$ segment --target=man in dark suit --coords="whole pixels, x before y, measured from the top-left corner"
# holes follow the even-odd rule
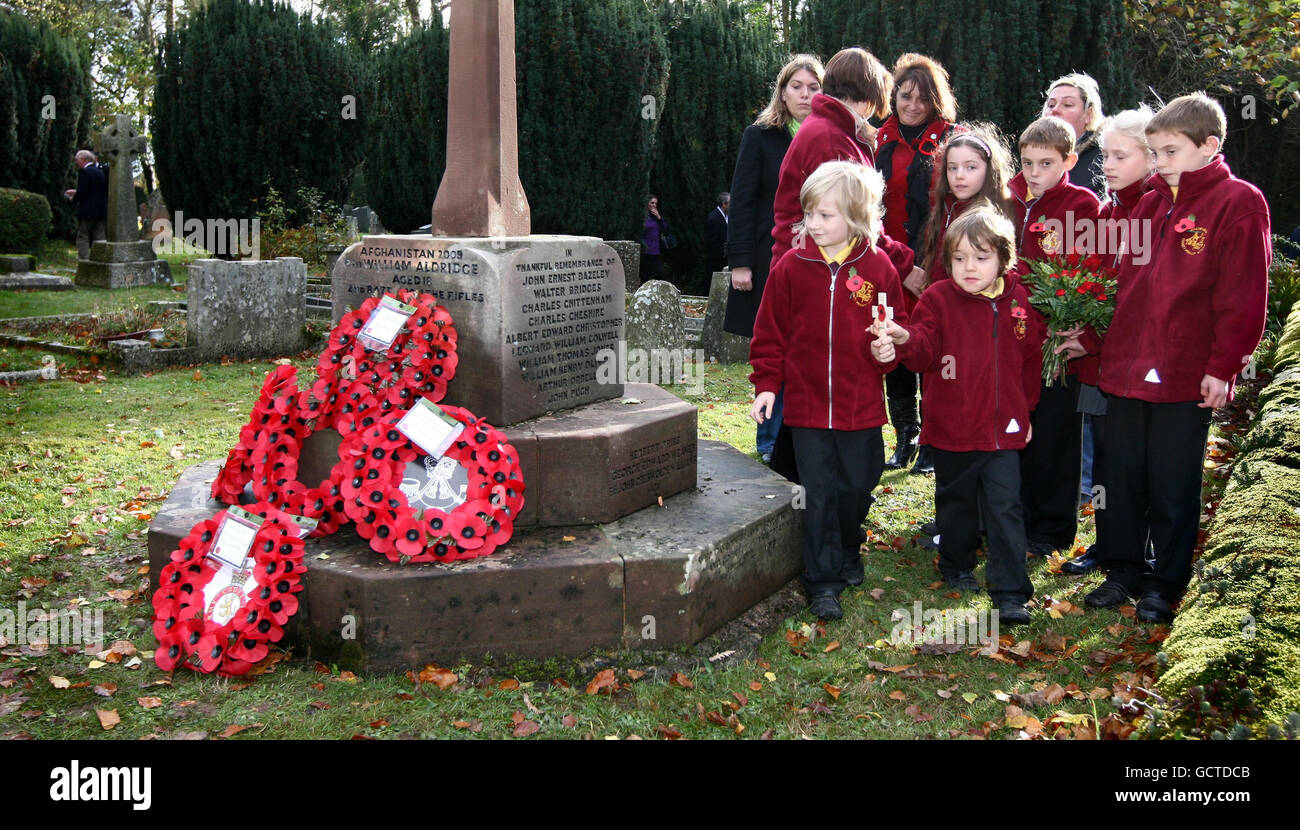
[[[726,265],[726,244],[728,232],[728,218],[730,203],[730,193],[724,192],[717,197],[717,206],[710,213],[707,220],[705,237],[706,247],[706,262],[707,270],[705,286],[711,284],[713,273],[723,270]]]
[[[65,191],[65,196],[76,204],[78,223],[76,239],[79,260],[89,259],[92,241],[106,240],[108,191],[107,171],[96,161],[94,154],[87,150],[81,150],[76,153],[75,159],[78,170],[77,188]]]

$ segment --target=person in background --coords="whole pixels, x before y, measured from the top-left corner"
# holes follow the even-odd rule
[[[824,69],[818,57],[805,54],[793,56],[778,74],[769,103],[742,135],[731,187],[731,208],[728,216],[726,253],[732,273],[724,320],[724,331],[750,339],[770,268],[774,215],[773,210],[782,162],[802,121],[810,115],[813,97],[820,92]],[[756,449],[763,461],[790,480],[797,480],[789,429],[782,429],[783,396],[777,392],[772,414],[756,426]]]
[[[1068,172],[1071,184],[1090,189],[1099,199],[1105,196],[1105,181],[1098,130],[1105,118],[1097,82],[1088,74],[1074,73],[1059,78],[1048,87],[1041,116],[1055,116],[1065,121],[1074,129],[1076,137],[1075,152],[1078,156],[1078,163]]]
[[[922,232],[931,211],[930,194],[935,153],[953,130],[957,107],[949,83],[949,75],[942,65],[927,56],[911,53],[900,56],[893,68],[893,113],[881,127],[877,137],[876,166],[886,180],[884,229],[891,237],[910,246],[919,260],[922,254]],[[886,377],[888,409],[896,437],[896,450],[885,466],[890,469],[906,468],[916,453],[920,422],[917,405],[918,375],[901,364]],[[911,278],[901,301],[909,311],[926,286],[924,280]],[[914,472],[933,472],[928,453],[922,446]]]
[[[668,223],[660,216],[658,196],[651,194],[647,200],[647,214],[645,218],[642,240],[643,244],[643,259],[641,269],[642,282],[663,277],[662,255],[670,243],[665,240],[669,235]]]
[[[94,153],[84,149],[76,152],[75,161],[78,171],[77,188],[65,190],[64,196],[76,204],[77,226],[76,242],[79,260],[89,259],[91,246],[94,241],[107,240],[107,218],[108,186],[107,171],[97,163]]]
[[[728,216],[730,205],[730,193],[724,192],[718,195],[715,207],[709,214],[706,223],[705,241],[706,245],[706,266],[707,270],[705,285],[711,285],[712,274],[724,270],[726,263],[726,247]]]

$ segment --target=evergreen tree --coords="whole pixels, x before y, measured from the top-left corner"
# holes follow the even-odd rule
[[[154,108],[154,147],[161,184],[169,207],[199,219],[252,217],[269,184],[282,195],[291,211],[302,211],[296,195],[301,187],[321,190],[326,200],[340,203],[346,197],[351,176],[362,159],[367,126],[375,98],[361,64],[330,28],[271,0],[212,0],[189,18],[185,26],[167,37],[161,54]]]
[[[34,25],[22,16],[0,11],[0,185],[42,194],[48,200],[53,216],[53,232],[68,235],[75,226],[75,207],[61,194],[75,183],[74,152],[89,145],[92,100],[90,92],[90,59],[87,51],[57,34],[46,22]]]
[[[1122,109],[1137,103],[1139,93],[1128,57],[1130,39],[1122,0],[1079,0],[1066,4],[1044,0],[937,0],[921,3],[908,0],[809,0],[794,30],[794,42],[800,51],[813,51],[826,59],[844,46],[863,46],[888,66],[903,52],[919,52],[939,60],[950,73],[961,118],[993,121],[1010,135],[1016,135],[1040,113],[1046,85],[1059,76],[1075,71],[1086,72],[1098,80],[1105,111]]]
[[[668,48],[659,19],[643,0],[517,0],[515,5],[520,177],[531,207],[533,232],[639,239],[656,130],[663,107],[668,68]]]
[[[741,135],[770,97],[772,85],[785,59],[769,23],[748,19],[742,8],[722,0],[688,0],[667,6],[672,69],[655,152],[649,189],[660,197],[660,209],[681,245],[668,255],[668,272],[687,293],[707,293],[704,238],[705,218],[715,205],[718,192],[729,190]]]
[[[388,230],[404,234],[430,222],[432,205],[444,170],[447,114],[449,37],[437,16],[426,25],[384,51],[377,60],[378,109],[373,124],[364,170],[368,200]]]

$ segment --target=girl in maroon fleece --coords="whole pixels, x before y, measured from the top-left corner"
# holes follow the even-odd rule
[[[1009,219],[988,208],[974,208],[953,222],[946,235],[943,254],[952,277],[931,285],[922,296],[909,326],[887,321],[876,326],[879,336],[871,345],[874,358],[884,363],[900,357],[907,367],[926,374],[926,413],[921,440],[934,449],[936,478],[936,508],[940,539],[939,567],[947,584],[961,590],[978,591],[974,577],[981,519],[988,538],[986,582],[1002,623],[1019,624],[1031,621],[1025,605],[1034,592],[1025,568],[1025,532],[1021,513],[1019,452],[1031,439],[1030,414],[1038,401],[1042,367],[1041,348],[1045,333],[1015,272],[1015,230]]]
[[[859,549],[866,536],[861,529],[885,464],[881,428],[886,419],[882,376],[895,365],[874,363],[868,356],[873,306],[898,302],[903,288],[879,244],[883,179],[873,168],[852,162],[828,162],[808,177],[801,193],[806,216],[798,229],[801,244],[785,254],[772,270],[760,305],[750,349],[751,380],[757,392],[750,416],[760,424],[771,415],[776,392],[785,386],[784,422],[790,427],[806,505],[803,524],[804,585],[809,594],[811,612],[824,620],[842,617],[838,596],[845,586],[862,584],[863,572]]]
[[[1112,607],[1140,594],[1136,614],[1141,621],[1167,622],[1188,583],[1199,522],[1203,458],[1211,413],[1230,399],[1237,373],[1248,363],[1262,335],[1266,316],[1271,227],[1267,203],[1258,188],[1233,176],[1220,153],[1227,122],[1218,103],[1201,93],[1174,98],[1146,127],[1158,174],[1150,179],[1153,190],[1142,197],[1130,218],[1150,225],[1153,251],[1148,264],[1130,253],[1120,262],[1117,308],[1103,344],[1100,387],[1108,395],[1106,480],[1108,520],[1100,543],[1109,578],[1084,601],[1093,607]],[[1142,562],[1148,538],[1155,554],[1154,574],[1143,574]]]
[[[972,205],[985,203],[1011,220],[1015,215],[1008,184],[1012,175],[1010,156],[996,127],[989,123],[960,124],[937,153],[936,175],[932,191],[932,199],[935,206],[923,230],[923,258],[921,267],[925,270],[930,284],[949,277],[942,255],[944,236],[949,225]]]

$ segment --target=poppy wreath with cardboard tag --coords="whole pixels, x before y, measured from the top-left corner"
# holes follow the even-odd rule
[[[342,512],[342,501],[328,478],[310,487],[298,480],[302,443],[317,429],[321,402],[332,397],[344,399],[349,409],[349,423],[372,423],[378,419],[379,405],[369,397],[359,403],[335,394],[333,384],[317,382],[310,390],[298,390],[297,368],[283,364],[268,374],[246,425],[241,429],[239,443],[230,452],[212,487],[212,498],[227,504],[238,504],[246,486],[251,482],[254,499],[288,513],[317,519],[318,525],[312,536],[330,535],[348,520]]]
[[[204,589],[219,571],[204,560],[214,545],[217,530],[227,511],[197,523],[172,553],[160,576],[160,586],[153,596],[154,632],[158,642],[154,660],[161,669],[169,672],[181,666],[200,672],[240,676],[268,655],[268,644],[281,640],[286,622],[298,609],[297,593],[304,589],[300,579],[306,569],[303,560],[303,541],[292,518],[267,503],[249,505],[246,510],[265,519],[255,535],[246,563],[250,567],[242,585],[233,585],[238,605],[223,625],[212,618],[213,608],[205,605]],[[209,604],[215,608],[218,597]]]
[[[355,523],[358,534],[369,541],[371,548],[394,562],[448,562],[488,555],[512,538],[514,522],[523,506],[525,486],[516,451],[502,432],[461,407],[443,406],[442,411],[464,424],[464,429],[443,455],[466,469],[468,484],[464,502],[449,511],[413,507],[400,486],[407,463],[425,456],[396,426],[406,412],[387,414],[375,426],[354,432],[341,443],[333,481],[342,496],[344,513]]]
[[[335,419],[347,412],[341,403],[344,393],[366,390],[383,412],[408,408],[421,396],[437,403],[445,397],[447,385],[455,375],[458,359],[456,348],[457,334],[450,314],[433,296],[404,288],[395,295],[396,300],[415,308],[388,348],[382,351],[372,350],[359,336],[380,303],[380,297],[367,298],[360,307],[345,314],[331,332],[329,343],[317,362],[317,385],[324,384],[319,395],[313,385],[313,396],[323,400],[330,391],[339,392],[339,398],[319,407],[318,428],[335,425]]]

